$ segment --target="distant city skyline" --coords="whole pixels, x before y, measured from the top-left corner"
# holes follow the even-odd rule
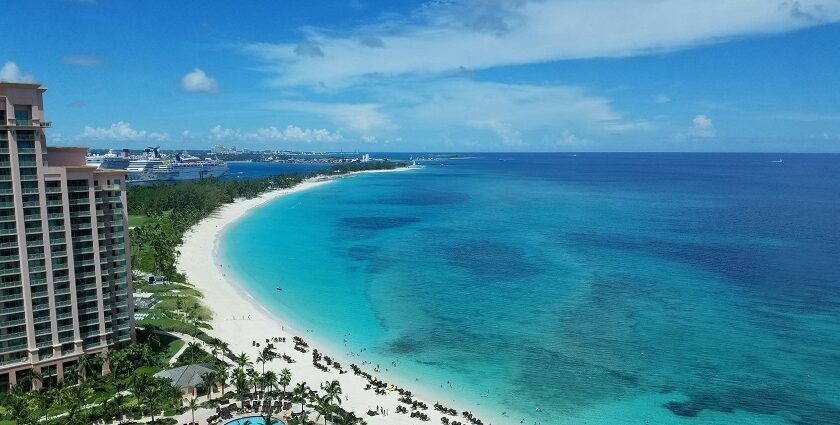
[[[340,151],[609,151],[840,152],[840,53],[840,0],[570,1],[493,0],[273,2],[200,2],[80,0],[49,0],[6,5],[0,23],[16,29],[21,21],[37,15],[39,24],[31,31],[8,31],[0,51],[0,81],[39,82],[48,87],[48,144],[136,150],[152,144],[169,149],[206,149],[219,145],[259,150]]]

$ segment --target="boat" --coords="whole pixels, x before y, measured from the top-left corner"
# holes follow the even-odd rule
[[[203,159],[191,156],[185,152],[179,153],[172,158],[162,156],[159,151],[159,147],[148,147],[140,157],[132,158],[127,169],[128,173],[127,182],[133,185],[138,185],[162,182],[173,182],[193,180],[222,176],[227,170],[227,164],[222,161],[207,158]]]
[[[225,174],[227,170],[227,165],[225,162],[208,158],[201,159],[197,157],[191,156],[185,152],[175,155],[175,161],[169,164],[169,171],[171,176],[171,180],[175,181],[200,179],[212,177],[219,177]]]
[[[169,181],[171,176],[165,163],[159,152],[159,147],[150,147],[145,149],[143,154],[137,157],[132,158],[126,170],[128,171],[126,183],[136,185]]]
[[[773,163],[781,163],[784,161],[781,159],[777,160],[770,161]]]
[[[117,169],[124,170],[128,168],[130,161],[127,149],[123,151],[122,155],[118,154],[112,149],[104,154],[90,154],[86,156],[86,165],[90,166],[94,166],[100,169]]]

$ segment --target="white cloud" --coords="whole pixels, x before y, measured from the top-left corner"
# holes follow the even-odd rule
[[[131,123],[120,121],[112,124],[110,127],[102,127],[98,128],[89,126],[85,126],[82,132],[75,137],[76,140],[119,141],[163,141],[169,138],[168,133],[149,132],[132,128]]]
[[[655,99],[655,103],[659,104],[663,104],[671,102],[671,98],[665,95],[658,95]]]
[[[714,138],[716,135],[716,131],[711,118],[704,114],[697,114],[692,120],[692,126],[687,135],[692,138],[697,139],[703,139]],[[681,138],[685,136],[679,135],[677,136]]]
[[[99,58],[94,56],[82,55],[73,55],[62,58],[62,62],[66,64],[81,66],[86,67],[95,67],[103,65],[104,62]]]
[[[271,142],[301,142],[310,143],[314,142],[329,143],[341,142],[344,138],[340,132],[331,132],[325,129],[304,129],[293,125],[289,125],[284,129],[279,129],[273,126],[264,128],[260,128],[253,132],[243,132],[238,129],[225,128],[220,125],[217,125],[210,130],[210,137],[216,141]]]
[[[357,80],[389,76],[441,74],[462,69],[479,69],[562,60],[607,57],[625,57],[680,49],[747,36],[780,33],[840,21],[840,3],[815,0],[782,1],[754,0],[708,0],[701,2],[690,0],[618,0],[524,1],[437,2],[408,17],[390,18],[373,27],[367,26],[340,38],[309,28],[305,42],[284,44],[256,43],[244,46],[243,50],[270,63],[278,85],[350,84]],[[377,49],[359,42],[361,36],[368,40],[377,39]]]
[[[459,79],[452,79],[413,86],[411,92],[402,94],[394,101],[403,104],[394,108],[400,120],[434,128],[462,126],[466,123],[475,127],[477,122],[489,129],[492,122],[498,133],[504,133],[502,123],[506,123],[521,133],[556,128],[560,126],[595,132],[633,131],[642,127],[637,123],[628,122],[613,107],[610,99],[590,94],[582,88],[571,86],[494,83]],[[508,141],[516,140],[511,132]]]
[[[184,75],[181,80],[181,88],[186,91],[191,92],[195,92],[214,93],[218,92],[218,85],[216,80],[208,75],[202,70],[198,68],[194,68],[193,71]]]
[[[522,138],[522,134],[518,131],[509,123],[492,120],[488,120],[484,121],[474,121],[467,123],[478,128],[486,128],[494,132],[505,146],[512,147],[520,147],[526,145]]]
[[[279,101],[267,103],[266,108],[290,114],[302,114],[330,122],[342,131],[363,137],[376,135],[376,140],[387,140],[395,137],[398,130],[440,138],[443,133],[456,132],[460,141],[475,136],[476,129],[496,138],[507,147],[535,146],[534,143],[555,143],[545,138],[544,134],[558,134],[560,129],[567,128],[577,134],[589,137],[647,131],[653,127],[649,122],[628,120],[615,110],[610,99],[592,94],[579,87],[558,85],[516,84],[481,82],[458,78],[451,78],[433,81],[418,80],[405,87],[403,82],[377,85],[364,90],[366,96],[373,100],[371,103],[357,104],[298,101]]]
[[[31,83],[35,81],[34,77],[32,75],[24,74],[20,69],[16,63],[11,61],[7,61],[0,70],[0,81],[7,82],[27,83]]]
[[[148,134],[148,139],[152,141],[163,141],[168,139],[169,137],[168,133],[163,133],[153,132]]]
[[[567,129],[563,131],[560,137],[557,141],[557,145],[561,147],[578,147],[590,144],[592,141],[579,137]]]
[[[302,101],[278,101],[267,104],[267,108],[283,111],[295,111],[313,115],[331,122],[342,130],[363,135],[371,135],[395,130],[398,126],[393,122],[390,116],[382,111],[382,105],[374,103],[355,104],[345,103],[326,103]]]

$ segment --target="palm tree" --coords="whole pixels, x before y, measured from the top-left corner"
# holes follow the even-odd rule
[[[281,370],[280,375],[278,382],[283,388],[284,395],[286,394],[286,390],[287,386],[291,383],[291,377],[292,379],[291,371],[287,368],[285,368]]]
[[[150,388],[153,384],[153,380],[150,376],[143,374],[136,374],[131,377],[129,384],[131,393],[138,399],[138,405],[141,414],[145,414],[145,408],[149,407],[143,403],[144,400],[147,396]]]
[[[175,401],[180,401],[181,397],[181,392],[177,388],[173,387],[168,379],[158,378],[147,378],[150,384],[145,387],[140,398],[141,402],[149,409],[153,424],[155,421],[155,414],[171,404]]]
[[[147,408],[150,409],[151,423],[155,423],[155,415],[162,410],[162,406],[164,402],[164,395],[152,389],[144,395],[143,400]]]
[[[191,412],[191,423],[195,423],[195,411],[199,406],[196,400],[196,398],[192,398],[189,400],[188,407]]]
[[[265,371],[265,364],[268,360],[261,354],[258,354],[258,355],[255,361],[257,363],[262,363],[262,372],[264,375]]]
[[[197,303],[193,303],[187,307],[187,317],[193,324],[194,328],[193,337],[197,337],[198,332],[197,327],[200,318],[198,314],[198,307]]]
[[[76,384],[80,382],[80,375],[78,369],[74,368],[65,373],[63,379],[62,384],[68,386]]]
[[[47,421],[49,421],[49,407],[53,404],[55,396],[55,390],[47,389],[41,389],[35,393],[35,399],[36,403],[43,413],[42,417]]]
[[[243,352],[236,356],[235,357],[234,361],[238,366],[240,370],[252,365],[246,353]]]
[[[222,363],[218,366],[215,374],[219,384],[221,385],[222,393],[222,397],[225,394],[226,382],[229,376],[228,370],[228,366],[226,363]]]
[[[124,416],[124,405],[126,397],[121,391],[118,391],[113,398],[113,415],[119,418],[117,423],[121,424]]]
[[[310,390],[309,386],[304,382],[302,381],[294,388],[293,393],[293,397],[294,401],[300,402],[301,406],[301,412],[304,412],[304,404],[306,400],[308,394]]]
[[[87,379],[88,371],[91,367],[93,362],[93,358],[87,354],[81,354],[77,360],[77,369],[80,378],[83,383]]]
[[[197,342],[193,341],[193,342],[188,343],[188,349],[191,353],[191,363],[195,364],[195,358],[196,354],[200,351],[200,344]]]
[[[338,380],[334,380],[325,382],[321,387],[325,392],[329,402],[335,401],[337,405],[341,405],[341,399],[340,395],[343,393],[342,389]]]
[[[91,394],[91,391],[87,383],[84,383],[65,387],[60,390],[58,398],[61,405],[65,408],[69,422],[72,423],[75,416],[81,408],[85,406],[87,400]]]
[[[211,397],[213,388],[217,380],[215,373],[209,372],[201,375],[202,386],[207,389],[208,394],[207,395],[209,401]]]
[[[108,362],[110,368],[110,351],[106,351],[95,354],[91,359],[91,363],[90,367],[91,371],[96,372],[92,375],[97,376],[101,376],[103,369],[104,365]]]
[[[12,386],[8,397],[5,401],[4,406],[8,409],[8,413],[16,424],[21,425],[29,424],[34,422],[31,417],[27,395],[27,391],[21,385],[17,384]]]
[[[234,385],[236,389],[237,396],[241,399],[247,394],[248,388],[248,383],[247,378],[244,372],[240,369],[236,369],[233,374]]]
[[[264,392],[267,387],[272,394],[276,388],[278,382],[277,375],[273,371],[269,371],[264,373],[262,377],[263,390]]]
[[[257,388],[260,383],[260,376],[258,372],[257,372],[253,369],[248,369],[246,373],[251,382],[254,386],[254,393],[257,393]]]
[[[266,361],[267,362],[269,362],[273,360],[277,356],[276,354],[270,346],[266,346],[262,351],[260,355],[260,356],[263,360],[262,359],[263,365],[263,373],[265,373],[264,369]]]
[[[44,378],[42,374],[38,371],[33,368],[24,372],[21,382],[29,383],[29,388],[34,389],[34,384],[36,380],[40,384],[42,384]]]
[[[319,415],[316,419],[316,423],[318,418],[323,417],[324,419],[324,425],[328,424],[327,423],[327,419],[330,414],[332,407],[331,400],[329,394],[321,397],[317,396],[315,398],[315,409]]]
[[[217,338],[213,338],[209,343],[209,344],[211,348],[211,353],[218,362],[218,354],[221,350],[221,346],[220,342],[222,342]]]

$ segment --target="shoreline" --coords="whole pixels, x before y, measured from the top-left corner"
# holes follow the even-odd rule
[[[177,266],[204,296],[203,302],[213,312],[212,327],[207,333],[230,344],[229,349],[235,353],[245,352],[253,361],[259,348],[252,346],[253,341],[264,343],[267,338],[286,337],[287,343],[275,343],[277,354],[285,354],[296,361],[290,364],[278,359],[266,365],[266,369],[277,372],[286,367],[292,371],[293,384],[304,380],[315,389],[326,380],[340,380],[345,397],[342,406],[354,412],[371,424],[410,424],[423,423],[419,419],[396,413],[396,407],[401,405],[398,391],[388,391],[386,395],[378,395],[373,391],[364,389],[368,381],[363,377],[350,373],[340,374],[334,369],[324,372],[312,366],[312,352],[302,353],[294,350],[293,337],[300,336],[309,342],[310,346],[342,363],[344,370],[349,370],[349,365],[355,363],[374,377],[412,391],[415,399],[424,401],[430,408],[423,411],[433,423],[439,423],[443,414],[433,409],[434,403],[441,401],[448,407],[465,406],[470,403],[456,403],[443,392],[437,393],[426,388],[414,388],[395,372],[375,372],[370,364],[364,366],[362,357],[349,358],[338,343],[323,339],[308,331],[298,328],[295,323],[263,306],[233,276],[227,276],[226,269],[218,256],[219,241],[229,227],[255,209],[281,197],[313,188],[361,173],[400,172],[414,169],[408,167],[391,170],[380,170],[349,173],[341,176],[328,176],[306,180],[291,188],[275,190],[251,199],[239,200],[224,206],[186,232],[181,247]],[[463,410],[471,410],[486,420],[492,418],[480,409],[457,409],[459,417],[447,416],[450,420],[467,421],[459,414]],[[366,411],[381,408],[388,410],[388,415],[367,416]],[[261,371],[261,366],[254,367]]]

